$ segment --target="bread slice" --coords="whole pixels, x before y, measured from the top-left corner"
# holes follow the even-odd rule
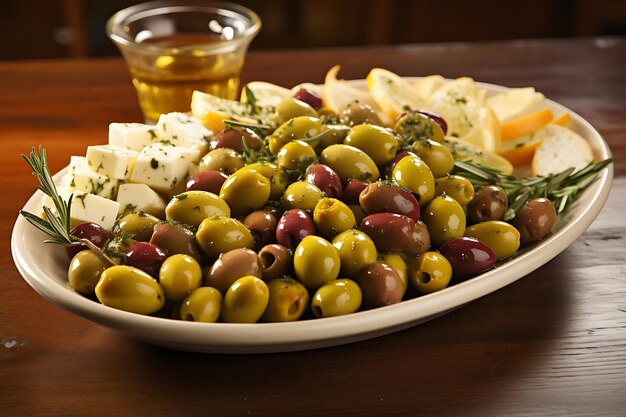
[[[544,128],[545,135],[536,150],[532,162],[532,174],[536,176],[546,176],[553,173],[561,172],[569,168],[573,167],[578,170],[586,166],[589,162],[593,160],[593,152],[588,142],[581,136],[575,132],[567,128],[554,124],[550,124]]]

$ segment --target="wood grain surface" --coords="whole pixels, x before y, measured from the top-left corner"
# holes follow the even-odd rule
[[[84,154],[87,145],[106,142],[109,122],[143,120],[125,67],[121,59],[0,63],[0,191],[0,407],[0,416],[55,416],[286,415],[589,416],[626,416],[626,162],[626,38],[398,46],[357,49],[251,52],[242,80],[265,80],[290,87],[302,81],[321,82],[328,67],[341,63],[343,78],[363,78],[372,67],[384,67],[403,75],[441,74],[447,77],[470,76],[481,81],[513,87],[530,85],[583,116],[605,137],[616,159],[614,188],[603,211],[585,234],[551,262],[513,284],[438,319],[388,336],[339,347],[294,353],[259,355],[208,355],[171,351],[144,344],[65,312],[35,293],[20,277],[10,255],[10,234],[19,210],[37,186],[19,155],[40,142],[49,150],[51,170],[57,171],[68,163],[70,155]]]

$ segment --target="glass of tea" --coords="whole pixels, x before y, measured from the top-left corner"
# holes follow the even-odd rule
[[[228,2],[181,1],[167,0],[138,4],[117,12],[107,22],[106,29],[108,36],[119,48],[130,70],[133,83],[136,88],[140,105],[147,122],[155,123],[161,114],[175,111],[189,112],[193,90],[199,90],[225,98],[235,99],[239,84],[239,77],[248,47],[261,28],[260,16],[248,8]]]

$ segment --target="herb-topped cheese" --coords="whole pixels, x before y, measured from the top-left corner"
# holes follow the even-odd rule
[[[109,144],[121,147],[138,152],[142,150],[143,147],[155,142],[159,141],[156,128],[155,126],[137,123],[111,123],[109,126]]]
[[[168,145],[160,143],[156,143],[151,145],[144,147],[137,157],[133,171],[130,178],[130,182],[144,184],[160,192],[170,192],[176,185],[185,180],[189,171],[191,160],[189,150],[176,146]]]
[[[86,155],[88,167],[98,173],[103,174],[115,179],[122,180],[129,180],[138,152],[114,145],[97,145],[88,147]]]

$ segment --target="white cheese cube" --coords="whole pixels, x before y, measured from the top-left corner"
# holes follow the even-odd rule
[[[85,166],[77,166],[74,172],[71,185],[75,190],[94,194],[102,197],[114,199],[116,195],[119,182],[118,180],[96,172]]]
[[[161,196],[145,184],[140,184],[129,183],[120,185],[118,190],[117,201],[120,205],[119,210],[119,214],[120,214],[126,211],[141,211],[159,217],[163,217],[165,208],[165,202]]]
[[[88,146],[86,156],[88,166],[97,173],[105,175],[114,179],[123,180],[129,179],[138,152],[114,145],[97,145],[95,146]]]
[[[158,142],[159,140],[155,126],[137,123],[111,123],[109,126],[109,144],[122,147],[128,149],[139,152],[143,147],[155,142]]]
[[[83,156],[71,156],[70,161],[70,163],[68,169],[68,173],[72,176],[77,167],[86,167],[87,165],[87,158]]]
[[[72,228],[81,223],[90,222],[96,223],[108,231],[111,231],[115,223],[117,215],[119,211],[119,203],[90,193],[74,192],[70,213],[70,224]]]
[[[189,151],[184,148],[157,143],[144,147],[137,157],[130,181],[134,183],[140,183],[145,184],[158,191],[165,192],[171,191],[178,183],[185,180],[188,173],[191,161]]]
[[[198,118],[182,113],[174,113],[162,114],[159,119],[156,126],[159,138],[164,141],[169,141],[176,146],[180,146],[196,150],[199,155],[197,160],[209,151],[209,141],[213,134],[211,130],[207,129]]]

